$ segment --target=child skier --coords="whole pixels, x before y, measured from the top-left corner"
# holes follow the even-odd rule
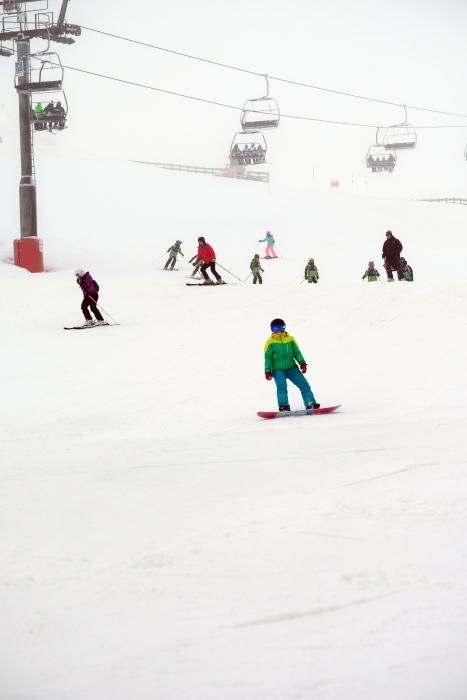
[[[400,270],[402,274],[402,280],[410,281],[414,281],[413,273],[413,269],[411,267],[407,262],[405,258],[401,257],[400,259],[401,263],[401,267]]]
[[[255,254],[250,264],[250,268],[253,278],[253,284],[257,283],[262,284],[262,278],[261,274],[265,270],[261,267],[259,254]]]
[[[259,240],[258,242],[265,242],[267,243],[265,251],[265,258],[267,259],[274,258],[278,257],[275,252],[274,248],[275,240],[270,231],[267,231],[264,239]]]
[[[169,253],[169,257],[163,269],[169,269],[170,264],[170,269],[174,269],[178,254],[180,254],[183,258],[184,256],[181,250],[181,245],[182,241],[177,240],[174,245],[170,247],[166,252]]]
[[[320,404],[316,403],[314,395],[308,382],[303,375],[307,372],[307,364],[294,338],[287,333],[285,323],[281,318],[275,318],[270,325],[272,333],[264,346],[265,358],[265,377],[267,381],[274,379],[276,386],[279,411],[290,411],[287,387],[287,378],[299,388],[306,408],[319,408]]]
[[[304,271],[304,278],[310,283],[316,283],[319,279],[319,275],[318,270],[314,262],[314,258],[310,257]]]
[[[194,278],[198,276],[198,272],[200,277],[201,275],[200,269],[203,263],[203,261],[202,260],[198,260],[198,256],[197,254],[196,254],[188,261],[194,265],[194,269],[190,277]]]
[[[363,279],[367,278],[369,283],[370,282],[377,281],[380,276],[378,270],[375,268],[373,260],[368,263],[368,267],[362,278]]]
[[[104,325],[105,322],[97,307],[99,286],[91,276],[89,272],[85,272],[82,268],[75,271],[76,280],[83,293],[83,300],[81,305],[81,309],[85,318],[85,326],[100,325]],[[89,311],[88,307],[90,308],[96,319],[96,321],[93,320]]]

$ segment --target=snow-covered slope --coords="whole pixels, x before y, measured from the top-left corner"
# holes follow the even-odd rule
[[[467,211],[412,202],[344,197],[169,173],[118,163],[43,161],[40,182],[40,223],[50,274],[35,275],[1,264],[2,370],[3,417],[1,426],[2,628],[1,697],[10,700],[154,700],[240,700],[312,698],[316,700],[464,700],[467,688],[464,664],[467,608],[465,411],[466,282],[463,273]],[[284,317],[308,360],[310,381],[321,404],[342,403],[341,412],[328,416],[263,422],[254,413],[276,406],[273,387],[263,379],[262,348],[274,316]],[[264,285],[236,284],[210,289],[184,286],[198,234],[213,243],[221,264],[243,280],[259,239],[269,227],[276,235],[280,260],[265,262]],[[75,267],[88,267],[101,285],[101,303],[122,325],[66,334],[61,326],[80,319],[80,295],[72,276]],[[368,284],[360,279],[370,258],[382,269],[380,251],[386,228],[395,230],[415,271],[416,283]],[[2,254],[8,257],[16,223],[16,177],[10,173],[1,184],[7,206],[0,235]],[[161,272],[167,246],[181,237],[185,256],[180,272]],[[322,276],[318,286],[300,284],[308,255],[314,255]],[[291,389],[292,405],[300,407],[299,396]]]

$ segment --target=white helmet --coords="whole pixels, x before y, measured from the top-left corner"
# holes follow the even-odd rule
[[[82,269],[77,269],[75,272],[76,277],[80,278],[84,276],[86,274],[84,270]]]

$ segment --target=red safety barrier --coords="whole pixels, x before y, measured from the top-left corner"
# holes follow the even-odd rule
[[[34,236],[14,240],[14,264],[24,268],[31,272],[43,272],[44,270],[42,240]]]

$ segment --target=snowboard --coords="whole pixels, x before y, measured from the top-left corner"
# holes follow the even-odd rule
[[[317,409],[305,409],[290,411],[258,411],[257,415],[262,418],[267,419],[279,418],[296,416],[317,415],[332,413],[340,407],[340,404],[335,406],[327,407],[321,407]]]
[[[111,324],[107,322],[103,324],[85,325],[64,327],[64,330],[75,330],[88,329],[106,326],[115,325],[117,324]]]

